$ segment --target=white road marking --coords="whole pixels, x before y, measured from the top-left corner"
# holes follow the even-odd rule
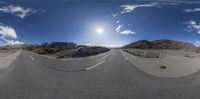
[[[31,56],[28,57],[32,60],[36,60]]]
[[[126,58],[125,56],[125,60],[128,60],[127,56]]]
[[[129,60],[127,56],[123,54],[125,53],[120,50],[121,54],[124,56],[125,60],[129,61],[127,60]]]
[[[89,70],[94,68],[100,65],[106,61],[104,60],[95,65],[87,68],[84,70]]]

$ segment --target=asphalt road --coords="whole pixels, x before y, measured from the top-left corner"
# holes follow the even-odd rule
[[[77,60],[65,60],[65,61],[49,59],[35,55],[27,51],[23,51],[13,63],[7,68],[3,70],[0,74],[0,99],[200,99],[200,74],[198,73],[185,77],[177,78],[160,78],[149,75],[137,69],[134,65],[130,64],[118,50],[113,50],[103,56],[96,58]]]

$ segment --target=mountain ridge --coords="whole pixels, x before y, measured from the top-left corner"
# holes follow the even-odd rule
[[[195,49],[199,48],[194,45],[194,44],[187,42],[178,41],[166,39],[155,40],[151,41],[143,39],[144,40],[139,40],[126,45],[121,48],[129,48],[144,49],[171,49],[175,50],[188,49]]]

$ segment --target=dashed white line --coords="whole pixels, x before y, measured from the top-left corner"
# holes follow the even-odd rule
[[[100,65],[106,61],[104,60],[95,65],[87,68],[85,68],[85,70],[89,70],[94,68]]]
[[[31,56],[28,57],[32,60],[36,60]]]

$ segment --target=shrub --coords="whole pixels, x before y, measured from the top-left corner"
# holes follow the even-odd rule
[[[190,55],[189,54],[185,54],[184,57],[186,57],[190,58]]]

